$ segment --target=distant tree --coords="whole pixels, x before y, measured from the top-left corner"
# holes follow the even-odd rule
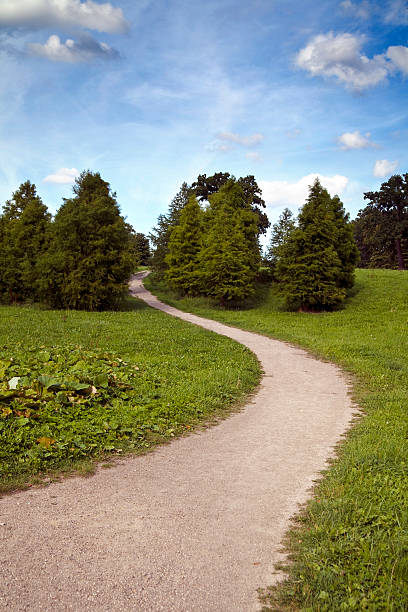
[[[130,248],[134,259],[135,266],[143,265],[144,266],[148,265],[150,256],[150,245],[148,237],[143,234],[139,232],[135,232],[130,224],[129,227],[130,241],[131,244]]]
[[[38,296],[38,277],[37,262],[47,247],[51,216],[36,191],[36,186],[29,181],[25,181],[6,203],[3,208],[0,226],[0,288],[4,298],[13,301],[17,299],[27,299],[36,300]]]
[[[200,255],[203,293],[219,300],[221,304],[242,300],[254,293],[254,283],[260,260],[258,240],[258,220],[256,215],[251,209],[250,205],[246,203],[242,188],[234,180],[230,180],[210,197],[210,206],[206,214],[205,225],[206,229],[203,239],[203,247]]]
[[[193,192],[188,184],[184,182],[179,191],[170,203],[168,213],[159,215],[157,223],[153,229],[149,236],[151,242],[153,246],[150,262],[151,268],[159,278],[163,278],[165,272],[167,268],[166,257],[168,253],[168,246],[172,229],[178,224],[180,215],[182,210],[187,203]]]
[[[266,254],[266,262],[273,270],[275,269],[280,256],[280,252],[285,244],[296,225],[293,213],[287,208],[285,208],[279,217],[278,221],[272,227],[270,242]]]
[[[347,289],[353,284],[353,272],[358,256],[348,218],[338,197],[331,198],[327,190],[322,187],[318,179],[314,183],[310,188],[309,197],[298,215],[298,226],[292,231],[281,252],[276,271],[276,275],[280,283],[281,289],[288,305],[308,311],[330,309],[339,304],[346,296]]]
[[[114,307],[119,299],[127,292],[127,282],[134,265],[130,249],[129,229],[120,213],[115,194],[111,192],[109,183],[103,180],[98,172],[83,171],[74,184],[74,198],[65,199],[54,220],[50,248],[41,263],[44,271],[44,275],[41,289],[43,298],[53,306],[72,309],[92,310],[100,310]]]
[[[359,250],[360,256],[359,266],[365,268],[397,268],[398,266],[396,247],[391,220],[374,206],[369,205],[360,211],[353,223],[354,236]]]
[[[209,200],[210,196],[218,192],[227,182],[232,181],[237,182],[243,191],[243,207],[250,206],[253,212],[257,214],[258,234],[265,234],[270,224],[267,215],[261,209],[266,207],[265,202],[262,198],[262,192],[257,183],[254,176],[250,175],[237,179],[229,173],[218,172],[211,176],[199,175],[197,179],[191,186],[195,193],[199,201]]]
[[[199,264],[199,258],[201,246],[202,224],[202,211],[195,196],[191,196],[188,202],[181,211],[178,224],[171,231],[166,258],[167,268],[165,275],[168,284],[182,294],[187,295],[196,295],[200,292],[201,278],[201,272]]]
[[[401,271],[406,268],[404,253],[404,248],[408,238],[408,173],[401,175],[394,175],[386,182],[382,183],[380,190],[376,192],[368,192],[364,193],[364,198],[370,201],[369,207],[380,212],[383,220],[382,225],[382,233],[387,233],[394,243],[398,267]]]

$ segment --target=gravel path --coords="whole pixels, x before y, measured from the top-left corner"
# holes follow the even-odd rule
[[[130,458],[108,470],[100,469],[90,478],[71,478],[49,486],[17,493],[0,500],[0,609],[11,611],[108,611],[247,612],[259,610],[256,589],[274,581],[273,564],[279,557],[280,543],[291,517],[307,498],[310,487],[350,421],[353,410],[344,378],[336,366],[315,360],[304,351],[266,337],[233,328],[178,311],[157,301],[141,285],[141,275],[136,275],[131,284],[132,293],[154,307],[232,338],[246,345],[258,356],[265,373],[259,391],[241,412],[202,433],[179,439],[145,456]]]

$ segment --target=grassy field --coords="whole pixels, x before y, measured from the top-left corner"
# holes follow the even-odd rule
[[[263,592],[265,610],[282,611],[290,610],[319,611],[365,610],[408,611],[408,272],[385,270],[358,270],[355,288],[343,309],[333,313],[307,314],[284,311],[276,289],[261,288],[252,306],[241,310],[224,310],[201,298],[180,300],[149,276],[144,285],[165,301],[181,309],[293,343],[306,348],[318,357],[336,362],[352,375],[355,397],[365,416],[356,424],[340,448],[338,457],[316,488],[314,497],[298,517],[286,541],[292,561],[288,568],[289,578],[280,587]]]
[[[85,471],[92,469],[95,459],[130,452],[140,452],[228,413],[258,382],[260,374],[258,362],[248,350],[235,342],[150,309],[140,301],[129,298],[124,311],[98,313],[50,311],[27,307],[0,307],[0,491],[6,491],[39,480],[38,474],[56,474],[74,469]]]

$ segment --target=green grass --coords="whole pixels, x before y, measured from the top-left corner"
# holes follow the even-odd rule
[[[338,456],[315,489],[314,496],[297,518],[285,541],[292,561],[286,569],[289,574],[288,580],[276,588],[267,589],[263,594],[264,609],[273,611],[302,610],[317,611],[366,610],[408,611],[408,272],[385,270],[357,270],[357,283],[343,309],[336,312],[317,314],[306,314],[284,311],[276,289],[261,288],[252,306],[241,310],[223,310],[205,299],[179,299],[149,276],[144,285],[160,297],[178,308],[303,346],[317,356],[337,363],[352,375],[355,397],[365,416],[355,424],[344,443],[339,446]]]
[[[257,383],[260,376],[259,364],[249,351],[237,343],[149,308],[140,301],[129,298],[122,312],[91,313],[72,311],[52,311],[29,307],[0,307],[0,491],[6,491],[48,476],[71,470],[90,471],[96,459],[130,452],[142,452],[154,446],[228,414]]]

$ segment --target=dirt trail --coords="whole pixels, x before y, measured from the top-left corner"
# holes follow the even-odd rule
[[[279,557],[280,542],[298,505],[307,499],[309,489],[351,419],[353,409],[343,374],[333,365],[317,361],[301,350],[271,339],[178,311],[157,301],[141,285],[141,274],[131,281],[132,293],[154,307],[232,338],[246,345],[258,356],[265,373],[259,391],[242,411],[207,431],[177,440],[146,456],[131,458],[109,470],[99,469],[91,479],[73,478],[42,488],[18,493],[0,500],[0,609],[11,611],[50,612],[71,610],[102,611],[245,612],[259,610],[256,589],[274,582],[273,564]]]

